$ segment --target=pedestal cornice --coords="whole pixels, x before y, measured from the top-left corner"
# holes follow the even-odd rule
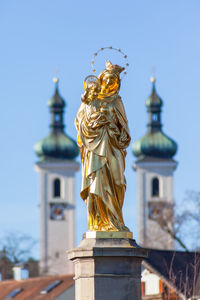
[[[82,257],[87,257],[110,256],[128,256],[137,257],[142,259],[147,257],[147,250],[138,246],[135,240],[130,239],[118,238],[101,238],[97,239],[93,238],[88,238],[90,239],[84,238],[86,239],[83,239],[78,247],[74,249],[67,251],[68,255],[68,258],[71,260]]]

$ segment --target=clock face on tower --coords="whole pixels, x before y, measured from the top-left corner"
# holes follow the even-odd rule
[[[64,220],[65,218],[64,214],[65,204],[57,203],[53,203],[55,204],[51,204],[50,213],[50,218],[53,220]]]

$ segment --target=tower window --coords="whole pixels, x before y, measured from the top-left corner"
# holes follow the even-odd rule
[[[61,185],[60,178],[59,180],[58,178],[54,180],[54,193],[53,191],[54,197],[60,197],[61,195]]]
[[[154,197],[159,196],[159,180],[156,176],[154,179],[153,177],[152,184],[152,196]]]
[[[60,114],[55,114],[54,119],[56,123],[59,122],[60,122]]]
[[[152,116],[152,121],[157,122],[158,120],[158,115],[155,113],[153,113]]]

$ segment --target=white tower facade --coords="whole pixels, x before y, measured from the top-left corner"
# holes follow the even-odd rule
[[[66,251],[75,247],[75,174],[79,167],[79,163],[73,159],[78,155],[79,151],[75,141],[65,134],[64,129],[63,117],[65,102],[60,96],[58,90],[58,82],[56,82],[56,88],[54,96],[50,99],[49,104],[51,115],[50,134],[35,145],[35,150],[40,159],[35,165],[35,169],[40,175],[40,212],[41,216],[40,223],[40,274],[43,275],[70,274],[74,273],[72,262],[67,259]]]
[[[144,247],[160,249],[174,249],[174,240],[169,232],[173,233],[174,211],[174,196],[173,181],[174,171],[177,166],[177,162],[173,158],[177,150],[177,145],[173,140],[163,133],[161,122],[161,108],[163,103],[157,94],[155,88],[155,80],[153,80],[153,88],[150,97],[146,100],[146,104],[148,112],[148,131],[145,136],[136,141],[133,146],[133,152],[137,159],[133,166],[137,173],[138,191],[138,243]]]
[[[134,168],[137,172],[138,192],[138,243],[145,247],[160,249],[174,249],[174,239],[164,230],[162,228],[167,225],[171,229],[173,222],[174,197],[173,192],[173,174],[177,164],[175,161],[155,160],[148,160],[139,161],[134,163]],[[168,225],[163,223],[168,221]]]
[[[67,259],[66,251],[75,247],[75,173],[79,168],[79,164],[74,161],[62,162],[40,162],[35,165],[36,171],[40,173],[40,211],[41,216],[40,237],[41,248],[40,259],[40,274],[73,274],[73,263]]]

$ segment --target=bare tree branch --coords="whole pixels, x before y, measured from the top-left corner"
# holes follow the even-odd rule
[[[198,242],[200,238],[200,192],[192,191],[187,191],[185,199],[182,201],[181,206],[175,206],[168,204],[170,203],[163,204],[162,213],[157,216],[157,217],[153,219],[159,225],[163,231],[168,233],[180,246],[180,247],[186,251],[189,251],[189,248],[186,244],[186,241],[191,244],[191,235],[193,238],[193,244],[190,248],[197,249],[199,246]]]
[[[27,261],[31,254],[33,248],[36,244],[36,242],[33,238],[26,234],[19,232],[7,232],[0,240],[0,248],[5,249],[6,253],[6,257],[13,263],[15,264],[19,262],[23,262]]]

